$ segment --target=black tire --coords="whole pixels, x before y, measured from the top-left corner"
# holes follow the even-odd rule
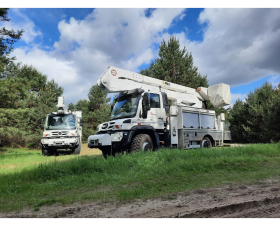
[[[210,139],[208,137],[204,137],[201,143],[201,148],[211,148],[212,147],[212,143]]]
[[[51,156],[53,153],[53,151],[49,149],[45,148],[43,149],[42,150],[42,155],[45,156]]]
[[[108,156],[114,156],[115,158],[115,151],[110,149],[112,148],[110,147],[104,147],[100,149],[102,152],[104,158],[107,159]]]
[[[72,149],[72,154],[77,155],[79,155],[81,150],[81,143],[79,143],[78,147],[77,147],[74,149]]]
[[[131,145],[130,152],[142,150],[141,151],[153,150],[153,143],[151,137],[147,134],[138,134],[138,135],[134,137],[132,142]]]

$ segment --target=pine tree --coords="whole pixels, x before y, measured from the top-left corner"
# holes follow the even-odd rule
[[[174,83],[193,88],[202,87],[208,87],[207,76],[203,76],[198,72],[198,68],[194,66],[193,62],[193,58],[191,53],[187,52],[186,48],[180,49],[179,39],[178,41],[175,37],[171,37],[167,44],[164,39],[159,47],[159,51],[158,53],[159,57],[153,61],[148,69],[142,69],[139,74],[141,74]]]
[[[15,57],[9,58],[10,53],[13,51],[13,44],[18,41],[21,37],[24,31],[23,30],[19,30],[16,32],[13,30],[8,30],[4,27],[0,29],[0,78],[4,77],[3,76],[2,73],[3,72],[6,65],[13,60],[15,60]],[[7,17],[8,11],[8,9],[6,8],[0,8],[0,22],[2,21],[6,22],[11,20]]]
[[[229,112],[228,118],[230,125],[229,129],[231,132],[232,141],[237,142],[242,142],[240,143],[248,142],[248,115],[249,115],[247,103],[242,102],[239,98],[236,102],[231,109],[230,107],[229,109],[230,113]]]
[[[279,122],[280,118],[278,113],[280,113],[280,85],[274,88],[273,89],[272,85],[265,82],[260,88],[256,88],[254,92],[250,92],[244,102],[238,100],[229,111],[229,116],[230,128],[232,135],[233,141],[237,142],[262,143],[266,143],[272,141],[280,141],[280,137]]]
[[[38,140],[43,132],[39,127],[38,119],[46,117],[46,114],[56,110],[56,107],[58,96],[62,96],[63,90],[54,80],[48,81],[46,76],[37,71],[34,67],[25,65],[23,66],[10,62],[8,66],[5,69],[4,73],[6,76],[0,80],[0,128],[0,138],[4,143],[14,145],[14,144],[21,145],[19,144],[25,145],[26,141],[35,142],[38,146],[39,142]]]
[[[89,101],[88,106],[90,111],[92,111],[100,109],[100,106],[107,103],[110,99],[111,98],[107,98],[107,93],[104,92],[101,88],[96,85],[93,85],[90,90],[88,94]]]
[[[107,94],[99,87],[97,85],[93,85],[89,91],[88,96],[89,100],[83,99],[78,101],[76,105],[75,106],[72,102],[68,106],[68,110],[77,110],[82,111],[83,122],[82,139],[83,142],[86,142],[89,136],[94,134],[96,133],[96,129],[98,125],[109,120],[110,119],[111,109],[111,105],[107,103],[110,99],[111,98],[107,98]]]

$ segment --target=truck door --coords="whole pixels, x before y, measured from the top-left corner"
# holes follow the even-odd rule
[[[163,108],[160,103],[160,95],[158,94],[150,93],[150,109],[147,113],[147,121],[148,121],[152,124],[155,129],[162,129],[163,127],[164,120],[165,116],[163,114]]]

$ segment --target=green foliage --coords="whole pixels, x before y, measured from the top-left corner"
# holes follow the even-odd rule
[[[203,76],[198,72],[198,68],[193,65],[193,58],[191,53],[187,52],[186,48],[180,49],[179,39],[177,41],[175,37],[171,37],[167,44],[164,39],[159,47],[159,54],[158,52],[159,57],[153,61],[148,69],[141,69],[140,74],[146,75],[152,77],[170,82],[189,87],[193,88],[202,87],[208,87],[207,76]]]
[[[77,110],[82,111],[83,123],[82,136],[82,140],[83,142],[87,142],[88,137],[91,135],[95,134],[96,129],[98,125],[109,120],[110,118],[111,111],[110,104],[108,104],[109,99],[111,98],[106,98],[107,94],[100,88],[96,85],[93,85],[89,91],[88,95],[89,99],[90,100],[82,99],[84,100],[79,100],[75,106],[72,102],[68,106],[68,110],[72,110],[70,111]]]
[[[265,82],[260,88],[256,88],[254,92],[250,92],[244,102],[243,102],[238,99],[234,105],[230,110],[229,116],[230,128],[232,135],[233,141],[237,142],[262,143],[266,143],[272,141],[280,141],[279,119],[280,119],[279,113],[280,111],[280,83],[277,87],[273,88],[272,85]]]
[[[46,117],[46,114],[56,110],[57,98],[62,95],[63,89],[53,80],[47,82],[47,76],[40,73],[34,67],[25,65],[23,66],[10,62],[3,73],[5,75],[0,81],[0,100],[1,98],[0,106],[0,135],[1,145],[26,145],[27,142],[32,143],[36,146],[38,142],[29,142],[28,137],[30,135],[39,137],[42,135],[42,131],[39,127],[38,119]]]
[[[24,31],[23,30],[19,30],[16,32],[13,30],[8,30],[4,27],[3,26],[0,30],[0,78],[2,77],[1,73],[4,71],[5,65],[6,65],[13,60],[15,60],[15,57],[9,58],[9,54],[13,51],[13,44],[20,39]],[[0,22],[2,21],[6,22],[10,20],[7,16],[8,12],[8,9],[6,8],[0,8]]]
[[[100,109],[100,106],[108,102],[109,102],[110,98],[105,98],[107,97],[107,93],[104,92],[99,86],[95,85],[93,85],[90,90],[88,94],[89,101],[88,106],[89,110],[94,111]]]

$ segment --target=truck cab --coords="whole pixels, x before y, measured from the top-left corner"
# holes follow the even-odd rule
[[[135,151],[139,149],[156,149],[160,146],[159,141],[164,139],[164,135],[168,137],[169,131],[167,131],[166,114],[166,106],[168,106],[168,101],[165,93],[156,91],[150,92],[144,92],[144,90],[138,89],[130,90],[117,96],[116,101],[111,113],[110,121],[100,124],[97,128],[96,135],[93,135],[88,138],[88,148],[98,148],[102,151],[104,155],[114,155],[119,152],[128,151],[128,152]],[[147,134],[145,136],[140,134]]]
[[[80,154],[81,147],[82,127],[82,111],[73,111],[75,112],[67,111],[64,107],[61,111],[58,106],[58,112],[52,112],[46,116],[44,127],[42,124],[43,120],[41,120],[41,124],[40,126],[44,128],[43,136],[41,138],[42,155],[47,156],[57,154],[57,150],[61,149],[66,150],[70,149],[72,154]]]

